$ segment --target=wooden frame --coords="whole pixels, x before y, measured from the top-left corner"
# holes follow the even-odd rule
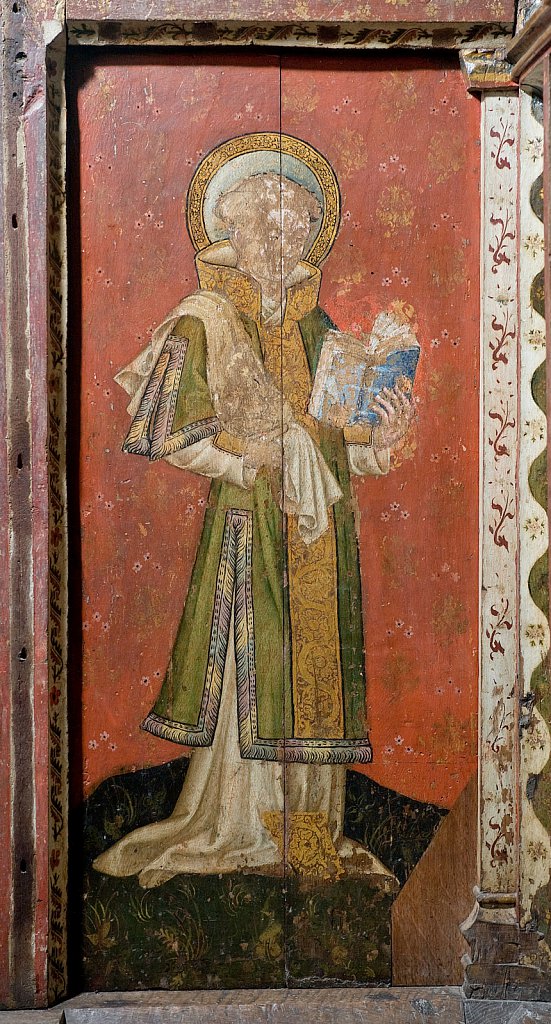
[[[481,304],[483,496],[480,513],[481,561],[481,625],[479,882],[473,914],[464,929],[473,951],[466,982],[467,996],[551,999],[551,973],[531,925],[533,898],[550,877],[550,839],[535,813],[527,782],[545,770],[551,749],[547,725],[536,706],[531,679],[545,661],[549,645],[547,616],[534,599],[529,577],[548,546],[547,518],[528,475],[546,446],[546,413],[534,399],[533,383],[545,353],[544,322],[534,303],[533,283],[544,262],[539,245],[522,249],[523,241],[544,233],[525,197],[543,167],[542,135],[526,92],[520,98],[505,55],[514,22],[513,0],[411,2],[406,23],[400,20],[402,8],[383,1],[327,4],[325,0],[299,2],[174,0],[168,17],[162,0],[74,0],[26,5],[16,0],[5,15],[2,117],[5,143],[2,169],[5,299],[2,317],[6,385],[2,415],[5,436],[0,543],[10,571],[1,578],[3,608],[9,609],[9,644],[2,648],[4,749],[11,751],[1,775],[7,796],[0,806],[2,825],[10,837],[11,917],[9,935],[0,936],[0,974],[10,980],[0,1002],[16,1007],[49,1005],[67,996],[68,743],[67,738],[67,537],[65,449],[67,308],[64,73],[67,47],[83,45],[148,46],[299,45],[358,51],[383,47],[445,47],[460,51],[468,87],[482,95],[482,300]],[[532,46],[520,59],[519,72],[540,61]],[[525,84],[538,86],[544,82],[532,71]]]

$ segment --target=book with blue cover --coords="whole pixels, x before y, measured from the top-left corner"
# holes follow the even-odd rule
[[[309,413],[317,419],[338,426],[366,424],[376,426],[379,422],[379,416],[373,404],[376,397],[385,388],[393,389],[397,385],[408,397],[412,393],[420,352],[420,347],[408,317],[400,311],[392,310],[377,315],[370,334],[359,337],[339,331],[328,331],[324,340],[310,399]]]

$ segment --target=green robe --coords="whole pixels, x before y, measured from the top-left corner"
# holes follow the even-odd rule
[[[297,735],[294,718],[292,674],[292,645],[295,641],[290,624],[286,535],[286,519],[273,495],[269,474],[260,470],[251,489],[215,479],[211,484],[202,533],[183,614],[160,695],[142,727],[160,737],[192,747],[211,746],[217,724],[223,675],[233,607],[240,748],[242,758],[337,764],[369,762],[372,756],[366,726],[366,699],[360,570],[346,446],[341,429],[319,424],[319,447],[343,494],[333,509],[337,559],[337,600],[342,692],[343,733],[323,738]],[[158,459],[220,431],[207,383],[205,327],[199,319],[185,315],[177,321],[159,357],[125,443],[126,450]],[[318,305],[297,322],[313,380],[324,336],[335,325]],[[255,353],[262,359],[259,331],[254,318],[239,313]]]

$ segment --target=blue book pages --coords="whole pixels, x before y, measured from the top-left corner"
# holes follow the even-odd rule
[[[384,363],[372,368],[373,376],[369,384],[363,384],[359,387],[356,408],[350,420],[351,425],[365,423],[375,426],[380,422],[379,415],[372,407],[375,397],[382,392],[384,388],[392,389],[397,385],[407,393],[411,394],[419,358],[420,349],[417,345],[409,348],[395,351],[389,354]]]

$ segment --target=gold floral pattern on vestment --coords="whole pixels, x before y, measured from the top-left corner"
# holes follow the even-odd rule
[[[344,737],[344,720],[338,613],[337,558],[334,518],[330,511],[328,528],[318,540],[308,545],[300,537],[296,516],[287,515],[287,541],[294,728],[292,733],[297,739]],[[261,325],[259,331],[265,366],[280,384],[284,396],[292,407],[295,418],[306,427],[316,441],[318,436],[317,423],[307,413],[312,383],[310,369],[298,324],[291,317],[288,303],[283,324],[269,327]],[[295,288],[295,310],[300,307],[300,298]]]
[[[276,842],[281,856],[287,866],[300,876],[326,880],[337,879],[343,876],[344,870],[330,834],[328,814],[324,812],[293,812],[287,813],[276,811],[263,814],[262,821]]]
[[[337,561],[334,519],[330,512],[328,529],[314,543],[306,544],[299,535],[297,518],[291,514],[287,518],[287,538],[291,643],[294,734],[299,739],[344,737],[344,718],[337,596]]]
[[[229,299],[239,312],[259,323],[261,319],[262,297],[260,286],[252,277],[236,267],[216,263],[216,256],[227,253],[229,243],[222,241],[211,245],[196,255],[196,267],[201,289],[219,292]],[[285,319],[299,321],[316,307],[321,283],[321,271],[309,261],[301,260],[298,265],[304,271],[304,278],[286,287]],[[279,333],[280,327],[279,323],[276,329]]]
[[[307,412],[312,386],[310,370],[300,331],[296,323],[285,318],[283,326],[276,324],[269,327],[262,325],[259,332],[264,364],[281,389],[284,396],[291,405],[295,418],[305,425],[315,423]]]
[[[249,276],[234,268],[212,264],[198,255],[196,262],[201,289],[219,292],[229,298],[238,311],[255,319],[260,318],[261,304],[261,294],[259,286]],[[214,250],[214,246],[209,248]]]

